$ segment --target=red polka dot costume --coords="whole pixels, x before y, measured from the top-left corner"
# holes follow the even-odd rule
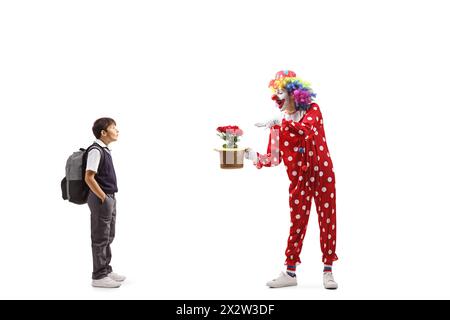
[[[311,103],[308,111],[296,111],[302,116],[298,121],[283,119],[280,125],[276,125],[271,128],[267,154],[257,154],[257,158],[254,163],[257,168],[277,166],[282,160],[286,167],[288,176],[291,182],[289,188],[289,199],[291,218],[290,234],[287,242],[286,255],[286,265],[295,265],[301,262],[299,256],[301,252],[303,241],[306,231],[311,209],[311,201],[314,199],[318,215],[320,230],[320,242],[323,255],[322,260],[325,264],[330,265],[339,258],[335,255],[336,241],[336,202],[335,179],[332,161],[327,146],[322,116],[319,106],[315,103]]]

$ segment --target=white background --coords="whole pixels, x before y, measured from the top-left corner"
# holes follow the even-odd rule
[[[0,273],[2,277],[0,299],[384,299],[449,298],[449,205],[448,172],[449,105],[448,88],[450,70],[448,36],[450,26],[446,1],[188,1],[5,1],[0,4],[0,132],[2,150],[0,160]],[[322,289],[322,269],[317,218],[312,214],[298,270],[299,287],[274,290],[264,284],[283,270],[284,253],[289,227],[288,180],[283,167],[256,169],[247,161],[243,170],[219,170],[219,155],[212,149],[222,145],[214,130],[219,125],[237,124],[245,131],[241,145],[264,152],[269,132],[252,125],[277,115],[267,85],[278,70],[292,69],[302,78],[311,82],[324,117],[325,128],[337,178],[338,257],[333,271],[340,286],[336,292]],[[112,263],[115,270],[128,276],[126,283],[117,290],[95,289],[90,286],[91,265],[89,209],[62,201],[59,187],[67,157],[78,148],[88,146],[93,139],[91,127],[94,120],[105,115],[116,119],[121,138],[112,147],[119,184],[117,230]]]

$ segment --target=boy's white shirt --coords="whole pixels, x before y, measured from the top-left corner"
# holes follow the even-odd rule
[[[90,150],[88,154],[87,159],[86,170],[97,172],[101,157],[100,151],[99,150],[94,148],[95,149]],[[107,149],[105,150],[111,150],[102,140],[98,139],[97,139],[93,142],[98,144],[102,147]]]

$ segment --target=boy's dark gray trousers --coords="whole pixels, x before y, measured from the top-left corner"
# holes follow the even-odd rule
[[[90,190],[88,197],[88,203],[91,213],[91,242],[93,261],[93,268],[92,279],[101,279],[107,276],[112,270],[110,265],[111,257],[111,250],[110,246],[114,239],[115,235],[116,209],[116,200],[114,194],[108,194],[103,204],[100,199]]]

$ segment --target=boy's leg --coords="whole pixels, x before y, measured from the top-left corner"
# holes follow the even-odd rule
[[[101,279],[106,277],[108,273],[107,247],[110,242],[110,237],[112,216],[114,204],[108,196],[102,204],[101,201],[94,193],[90,192],[88,198],[88,205],[91,211],[91,242],[93,261],[93,268],[92,279],[96,280]]]
[[[111,250],[110,246],[113,241],[115,237],[115,232],[116,212],[116,201],[115,196],[112,196],[111,200],[113,203],[112,208],[113,206],[111,219],[110,230],[109,241],[106,248],[106,254],[107,272],[108,274],[112,272],[113,270],[111,266],[110,267],[110,263],[112,256]]]

